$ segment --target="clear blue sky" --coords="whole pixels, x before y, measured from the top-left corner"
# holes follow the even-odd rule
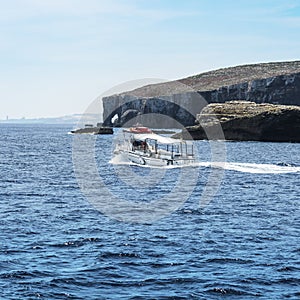
[[[106,0],[0,0],[0,118],[38,117],[55,116],[83,112],[91,101],[110,88],[125,81],[144,78],[175,79],[222,67],[250,63],[300,59],[300,0],[213,0]]]

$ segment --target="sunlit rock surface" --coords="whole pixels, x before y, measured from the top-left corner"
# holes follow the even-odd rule
[[[206,104],[211,103],[222,103],[232,100],[243,100],[252,101],[258,103],[265,103],[289,105],[300,105],[300,61],[293,61],[291,62],[282,62],[248,65],[226,68],[208,72],[182,79],[159,84],[148,85],[138,89],[120,94],[104,97],[103,102],[104,114],[103,112],[104,125],[111,126],[113,117],[117,116],[114,125],[121,126],[130,120],[128,117],[133,114],[126,114],[127,110],[135,110],[135,116],[149,114],[162,114],[170,117],[174,122],[170,120],[163,122],[160,117],[160,122],[152,121],[159,127],[178,127],[178,122],[184,126],[194,125],[197,116]]]
[[[222,139],[238,141],[259,141],[282,142],[300,142],[300,107],[296,106],[265,104],[257,104],[253,102],[243,101],[232,101],[221,104],[211,104],[205,107],[200,114],[196,115],[198,124],[194,126],[186,127],[181,134],[177,134],[176,138],[181,137],[185,139]]]

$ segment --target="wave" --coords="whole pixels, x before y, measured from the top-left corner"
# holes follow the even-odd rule
[[[229,296],[261,296],[261,294],[259,293],[254,293],[243,290],[236,288],[229,288],[231,287],[223,288],[219,287],[216,287],[206,290],[206,293],[211,294],[217,294]]]
[[[77,240],[65,241],[67,242],[51,244],[50,246],[55,247],[61,248],[68,247],[78,247],[82,246],[86,244],[92,243],[96,243],[100,242],[100,239],[91,237],[93,238],[81,238]]]
[[[204,166],[216,168],[222,168],[226,170],[230,170],[235,171],[246,173],[263,174],[274,174],[291,173],[295,173],[300,172],[300,167],[290,165],[266,164],[247,163],[229,162],[213,162],[209,163],[198,163],[200,167],[202,165]]]
[[[247,260],[239,258],[229,258],[223,257],[225,258],[211,258],[206,260],[206,263],[213,263],[226,264],[230,263],[235,264],[249,264],[255,262],[252,260]]]

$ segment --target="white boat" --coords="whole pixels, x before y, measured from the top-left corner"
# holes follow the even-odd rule
[[[130,128],[129,130],[123,130],[123,138],[116,146],[114,153],[122,155],[129,161],[139,165],[145,165],[158,167],[171,165],[178,166],[190,165],[194,163],[195,159],[193,145],[191,142],[171,138],[153,133],[150,129],[143,127],[140,128],[134,127],[134,129]]]

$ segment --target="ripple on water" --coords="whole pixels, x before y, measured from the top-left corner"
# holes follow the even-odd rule
[[[222,183],[215,196],[206,207],[198,207],[211,169],[207,163],[201,166],[198,182],[186,203],[171,215],[152,224],[128,224],[115,221],[100,213],[85,199],[78,186],[73,169],[72,154],[72,136],[66,134],[71,129],[63,126],[24,126],[0,124],[0,144],[5,145],[0,152],[0,298],[5,300],[16,299],[169,299],[265,299],[299,299],[300,274],[299,263],[299,173],[282,173],[300,166],[299,144],[261,143],[226,143],[228,160],[233,163],[228,165]],[[96,160],[99,164],[98,171],[107,183],[112,184],[111,191],[129,200],[139,200],[139,193],[131,197],[132,188],[120,183],[113,166],[107,162],[111,159],[112,136],[96,136]],[[153,185],[149,188],[138,187],[145,201],[158,199],[174,188],[179,170],[171,170],[157,186]],[[131,173],[146,177],[150,174],[147,168],[130,167]],[[208,142],[196,141],[199,148],[203,149],[205,161],[210,152]],[[290,165],[275,166],[279,162],[286,162]]]

